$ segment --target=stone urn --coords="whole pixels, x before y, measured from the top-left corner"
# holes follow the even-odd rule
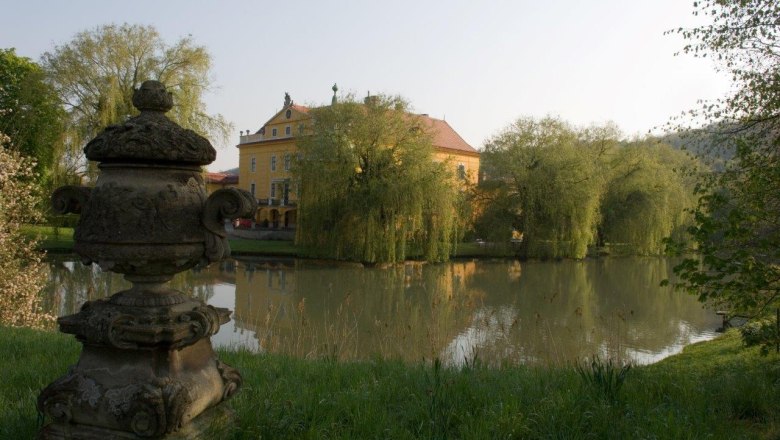
[[[78,313],[57,319],[61,331],[75,336],[84,345],[77,364],[39,394],[38,409],[52,421],[40,431],[40,437],[53,439],[158,438],[181,429],[200,414],[233,395],[242,384],[239,372],[218,360],[209,339],[230,319],[230,310],[210,306],[166,285],[176,273],[223,259],[230,254],[224,230],[224,220],[254,215],[257,201],[247,192],[233,188],[217,190],[207,198],[201,167],[212,162],[217,154],[207,139],[168,120],[164,113],[173,108],[172,96],[159,81],[147,81],[133,94],[133,104],[142,113],[122,124],[110,126],[84,147],[87,159],[99,162],[99,176],[93,188],[68,186],[57,189],[51,198],[56,212],[81,214],[75,233],[74,250],[85,264],[97,263],[103,270],[121,273],[133,286],[108,298],[86,302]]]

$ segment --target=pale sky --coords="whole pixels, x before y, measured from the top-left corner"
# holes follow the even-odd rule
[[[70,41],[77,32],[108,23],[154,25],[169,44],[189,34],[212,55],[214,89],[205,97],[208,113],[220,113],[236,127],[227,145],[216,145],[219,157],[208,169],[215,171],[239,166],[236,146],[240,129],[255,131],[281,107],[287,91],[296,103],[315,105],[330,103],[332,83],[338,83],[339,94],[353,93],[359,97],[376,93],[399,94],[411,101],[414,111],[445,119],[471,145],[479,150],[485,141],[519,117],[554,115],[579,126],[614,121],[626,135],[643,134],[685,110],[696,107],[697,100],[721,97],[730,89],[727,76],[716,72],[712,61],[674,54],[684,43],[677,35],[664,35],[664,30],[695,24],[690,0],[639,0],[389,1],[236,1],[160,0],[156,1],[0,0],[0,48],[16,47],[18,54],[38,61],[43,53]]]

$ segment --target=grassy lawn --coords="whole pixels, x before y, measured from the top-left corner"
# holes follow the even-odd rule
[[[508,244],[498,243],[485,243],[468,242],[464,243],[459,243],[456,248],[456,258],[485,257],[492,257],[496,258],[505,257],[513,257],[515,254],[513,249]]]
[[[289,241],[255,240],[247,239],[229,239],[231,251],[233,255],[256,255],[279,256],[296,256],[298,251],[293,242]]]
[[[328,359],[302,360],[272,355],[255,355],[247,352],[221,351],[220,358],[241,370],[245,386],[228,404],[239,417],[227,438],[242,439],[272,438],[276,439],[325,438],[354,439],[463,439],[558,438],[562,439],[705,438],[723,439],[776,438],[780,435],[780,355],[760,356],[755,349],[742,349],[738,334],[733,331],[714,341],[697,344],[655,365],[631,368],[619,393],[610,396],[605,381],[587,381],[571,367],[539,368],[507,366],[493,370],[477,364],[461,369],[447,369],[428,364],[406,365],[400,362],[378,359],[368,362],[338,363]],[[40,389],[66,371],[67,366],[76,362],[79,346],[72,337],[23,329],[0,328],[3,379],[0,383],[0,438],[33,438],[39,426],[34,402]]]
[[[59,253],[71,251],[74,243],[73,238],[73,228],[61,227],[57,228],[49,226],[31,225],[23,225],[22,232],[30,238],[35,238],[39,239],[39,247],[49,252]]]
[[[253,255],[294,257],[298,255],[298,250],[292,241],[257,240],[245,239],[229,239],[231,250],[234,255]],[[49,226],[25,225],[22,230],[30,238],[36,237],[40,238],[40,249],[55,253],[70,252],[73,247],[73,228],[56,228]],[[511,257],[513,253],[511,248],[505,245],[499,245],[471,242],[458,244],[455,258],[500,257]]]
[[[72,250],[74,242],[73,239],[73,228],[56,228],[48,226],[30,225],[25,225],[22,230],[28,237],[33,238],[37,237],[40,241],[40,248],[52,252],[68,252]],[[240,239],[230,239],[231,250],[237,255],[245,254],[254,255],[287,256],[295,256],[297,251],[293,243],[288,241],[272,241]]]

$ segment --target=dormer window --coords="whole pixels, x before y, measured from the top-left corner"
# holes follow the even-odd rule
[[[291,111],[292,110],[288,109],[285,114],[285,117],[288,119],[292,118],[291,117]]]

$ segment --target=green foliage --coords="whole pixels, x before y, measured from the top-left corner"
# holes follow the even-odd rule
[[[210,85],[211,58],[206,49],[195,44],[191,36],[183,38],[170,45],[165,43],[154,27],[124,24],[120,26],[111,24],[78,33],[70,42],[42,55],[42,64],[49,82],[58,94],[68,113],[66,137],[67,155],[77,167],[81,162],[80,151],[84,144],[108,125],[121,122],[138,113],[132,106],[132,92],[145,80],[153,79],[163,82],[173,94],[175,106],[167,115],[176,122],[205,136],[225,140],[231,125],[220,115],[207,115],[202,99]]]
[[[632,367],[631,363],[619,365],[611,359],[603,360],[598,356],[593,356],[589,363],[585,361],[575,364],[575,370],[586,385],[596,391],[602,397],[610,401],[616,401],[627,376]]]
[[[295,164],[293,171],[299,183],[299,214],[296,242],[308,255],[373,263],[403,261],[409,253],[409,244],[428,261],[442,261],[448,259],[459,230],[457,208],[463,204],[447,165],[433,161],[431,135],[417,118],[408,112],[408,104],[400,98],[377,96],[363,105],[351,99],[333,105],[312,110],[313,127],[310,135],[298,138],[297,145],[301,155]]]
[[[491,240],[508,240],[514,230],[522,233],[520,256],[534,258],[584,258],[589,246],[618,244],[628,247],[634,254],[659,254],[663,249],[663,239],[672,234],[679,234],[687,223],[686,208],[693,207],[693,198],[687,195],[691,183],[677,170],[693,165],[686,155],[665,145],[648,140],[621,142],[619,131],[613,125],[576,129],[560,120],[548,117],[540,120],[520,119],[486,143],[482,159],[485,180],[478,192],[484,198],[481,218],[476,221],[477,232]]]
[[[521,252],[525,257],[557,258],[562,257],[581,258],[586,255],[588,245],[594,242],[599,213],[599,202],[604,180],[596,157],[603,151],[584,141],[574,129],[561,120],[547,117],[538,121],[529,118],[519,119],[487,143],[482,157],[486,178],[501,180],[509,186],[507,193],[520,202],[515,210],[520,212],[519,223],[523,236]]]
[[[485,180],[475,190],[475,196],[472,201],[478,208],[479,213],[473,225],[476,236],[490,243],[508,243],[513,237],[513,231],[522,229],[519,220],[521,212],[519,208],[520,202],[518,195],[511,191],[510,187],[503,182],[495,180]]]
[[[611,177],[606,187],[601,206],[602,219],[599,226],[600,244],[626,244],[634,255],[659,255],[665,251],[665,239],[671,237],[685,241],[685,231],[691,222],[690,210],[696,203],[691,190],[694,184],[688,173],[681,172],[696,165],[685,154],[665,144],[647,140],[628,143],[616,151],[611,166]]]
[[[60,148],[64,114],[54,89],[44,81],[45,77],[42,68],[27,58],[18,56],[13,49],[0,49],[0,131],[12,138],[9,147],[34,160],[36,172],[40,180],[45,181],[51,177],[52,168],[56,166],[55,159]]]
[[[750,347],[755,346],[759,346],[762,355],[767,355],[772,350],[777,352],[780,347],[780,327],[776,318],[775,320],[763,320],[750,322],[740,328],[739,331],[746,346]]]
[[[780,39],[780,3],[773,0],[707,1],[695,3],[695,14],[710,17],[711,23],[697,28],[676,30],[690,41],[684,52],[703,57],[708,56],[717,59],[719,68],[732,76],[735,92],[721,100],[707,103],[691,113],[709,123],[709,130],[716,130],[718,143],[709,145],[712,151],[727,145],[734,153],[732,158],[719,169],[701,179],[697,187],[699,203],[694,213],[695,224],[690,230],[701,257],[688,258],[674,269],[682,281],[678,284],[701,299],[741,314],[760,317],[777,305],[780,286],[780,157],[780,54],[778,50]]]

